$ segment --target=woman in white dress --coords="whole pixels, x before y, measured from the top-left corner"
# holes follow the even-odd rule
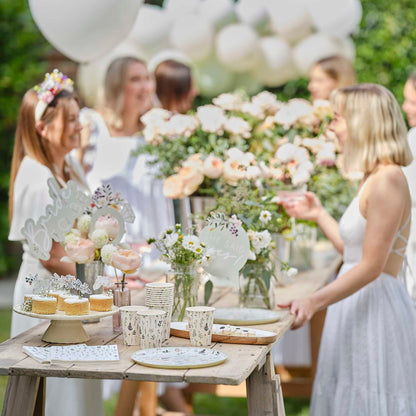
[[[345,169],[364,171],[364,180],[359,192],[346,211],[339,224],[326,212],[314,194],[308,192],[302,200],[285,202],[284,206],[292,217],[314,220],[344,257],[344,263],[337,278],[325,287],[308,297],[290,302],[287,306],[294,317],[293,328],[301,327],[318,311],[328,307],[321,343],[318,367],[314,385],[311,407],[311,416],[385,416],[416,415],[416,363],[414,359],[414,350],[416,343],[416,312],[403,284],[397,277],[401,270],[410,228],[411,202],[407,181],[400,167],[411,163],[411,154],[406,138],[406,127],[399,107],[393,95],[386,88],[373,84],[363,84],[338,90],[331,97],[335,113],[331,127],[345,153]]]
[[[59,261],[65,254],[60,244],[53,242],[49,260],[45,261],[34,258],[30,253],[21,230],[28,218],[36,220],[45,213],[45,207],[52,202],[46,180],[53,177],[62,187],[70,179],[77,181],[82,186],[87,187],[82,178],[83,170],[72,165],[66,159],[67,154],[78,145],[81,127],[78,119],[79,107],[71,91],[71,86],[60,73],[55,73],[57,78],[63,80],[61,90],[55,85],[56,89],[48,94],[51,101],[47,102],[38,98],[38,94],[32,89],[25,94],[19,113],[13,154],[10,187],[10,215],[11,223],[9,239],[22,242],[24,253],[13,296],[13,306],[23,303],[23,295],[31,292],[31,287],[25,283],[25,277],[30,273],[37,273],[45,278],[53,273],[66,274],[75,274],[74,266]],[[99,381],[52,379],[48,378],[46,386],[46,415],[75,415],[85,416],[102,414],[101,385]],[[11,335],[13,337],[35,325],[41,321],[13,313]],[[47,90],[41,88],[40,93]]]

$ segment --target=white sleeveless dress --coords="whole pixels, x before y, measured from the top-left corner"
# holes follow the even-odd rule
[[[31,255],[25,242],[24,237],[21,233],[21,229],[27,219],[32,218],[36,221],[45,211],[45,207],[52,202],[46,181],[53,176],[48,168],[26,155],[21,164],[14,185],[13,216],[9,236],[9,240],[22,242],[24,251],[21,265],[15,286],[13,298],[13,306],[23,303],[24,294],[31,293],[32,289],[25,281],[25,277],[30,273],[37,273],[42,276],[51,276],[50,272],[43,267],[39,260]],[[99,416],[103,414],[101,385],[101,381],[97,380],[69,379],[59,378],[47,378],[46,389],[45,416],[54,416],[58,414],[60,416]],[[11,338],[44,321],[12,313]],[[81,178],[81,167],[72,166]]]
[[[320,348],[318,367],[314,385],[310,412],[311,416],[407,416],[416,415],[416,312],[404,284],[398,279],[383,272],[379,277],[352,295],[328,307]],[[361,261],[366,222],[359,209],[359,194],[350,204],[340,221],[340,233],[344,243],[344,263],[338,275],[343,274]],[[396,235],[396,239],[406,240],[401,234],[407,222]],[[394,250],[396,254],[403,255],[403,250]]]

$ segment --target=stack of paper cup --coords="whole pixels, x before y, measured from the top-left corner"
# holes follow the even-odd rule
[[[149,310],[149,308],[145,306],[124,306],[119,308],[122,326],[123,334],[123,338],[126,345],[140,345],[140,338],[137,311]]]
[[[191,345],[196,346],[208,346],[211,344],[214,315],[215,308],[206,306],[196,306],[192,307],[186,307],[186,313],[188,322],[190,339]]]
[[[145,305],[151,309],[165,310],[167,314],[164,328],[163,337],[164,341],[170,338],[170,325],[171,321],[173,304],[174,294],[174,283],[156,282],[145,284]]]
[[[165,311],[161,310],[154,309],[154,310],[149,309],[136,312],[138,317],[138,325],[140,336],[140,345],[142,349],[147,348],[161,348],[163,340],[164,328],[167,313]]]

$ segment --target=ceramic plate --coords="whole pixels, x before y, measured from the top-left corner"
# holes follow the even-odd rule
[[[156,348],[140,350],[131,355],[132,360],[139,364],[150,367],[158,368],[181,369],[194,368],[211,367],[222,363],[227,359],[227,355],[222,352],[208,348],[186,347],[167,347],[163,348]]]
[[[276,311],[264,309],[250,308],[217,308],[214,313],[214,323],[218,324],[241,325],[254,325],[270,323],[278,321],[280,318],[280,313]]]
[[[277,338],[277,334],[273,332],[243,327],[229,326],[228,330],[233,330],[237,329],[236,333],[231,332],[230,334],[223,334],[221,330],[225,328],[225,325],[221,324],[214,324],[213,327],[212,341],[215,342],[229,343],[244,344],[249,344],[266,345],[275,342]],[[171,335],[189,339],[189,329],[187,329],[187,322],[171,322]]]
[[[119,308],[113,305],[111,311],[103,312],[92,311],[87,315],[65,315],[65,311],[58,311],[54,314],[38,314],[30,312],[27,312],[22,309],[22,305],[18,305],[12,309],[19,314],[41,319],[58,320],[87,320],[96,318],[100,318],[111,315],[115,314]]]

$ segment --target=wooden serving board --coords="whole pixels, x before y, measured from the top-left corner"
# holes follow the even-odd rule
[[[260,330],[252,328],[239,327],[237,328],[244,329],[249,329],[257,334],[248,336],[234,335],[227,335],[217,334],[213,332],[212,337],[212,342],[240,344],[266,345],[276,341],[278,335],[276,333],[268,331]],[[171,328],[170,332],[172,336],[189,339],[189,331],[190,330],[186,329],[187,322],[171,322]],[[213,331],[217,330],[226,325],[214,324],[213,327]]]

